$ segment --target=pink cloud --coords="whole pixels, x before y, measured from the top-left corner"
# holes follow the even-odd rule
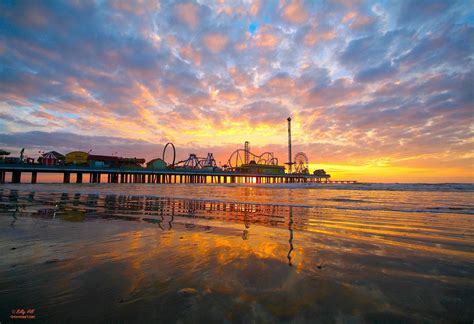
[[[260,6],[260,1],[256,1],[254,2],[253,2],[250,8],[250,13],[252,16],[256,16],[259,10]]]
[[[226,46],[228,42],[228,40],[227,36],[220,34],[214,33],[216,34],[209,34],[205,36],[203,40],[205,45],[210,51],[214,53],[218,53],[222,51]]]
[[[39,118],[46,119],[52,121],[61,121],[61,119],[46,112],[42,111],[36,111],[32,113],[31,112],[31,116]]]
[[[373,24],[377,20],[373,17],[365,16],[357,16],[350,25],[350,28],[353,29],[359,29]]]
[[[264,47],[273,48],[277,46],[279,42],[279,38],[276,36],[272,34],[258,34],[255,38],[255,45],[259,47]]]
[[[300,0],[296,0],[286,6],[283,12],[283,16],[287,21],[298,24],[303,23],[307,20],[309,16],[308,13],[304,7],[303,2]]]
[[[175,10],[175,12],[177,16],[180,21],[186,24],[192,29],[196,29],[199,23],[198,8],[195,4],[189,3],[185,3],[187,4],[180,4],[176,5]]]
[[[240,99],[241,98],[241,94],[240,92],[236,90],[229,89],[227,90],[220,90],[217,95],[217,98],[228,102],[234,102]]]
[[[198,66],[201,65],[201,59],[202,59],[200,54],[194,50],[190,43],[186,46],[183,46],[180,51],[181,56],[187,60],[192,62],[196,65]]]
[[[115,0],[111,2],[112,7],[115,9],[128,12],[139,16],[143,15],[149,11],[149,9],[153,9],[153,7],[158,7],[154,1],[147,1],[139,0],[135,1],[129,0]],[[154,6],[151,4],[155,4]]]
[[[375,17],[365,16],[360,14],[355,11],[352,11],[348,13],[341,19],[341,22],[347,25],[352,29],[360,29],[375,23],[376,19]]]
[[[322,32],[320,32],[312,30],[313,31],[309,31],[304,37],[303,40],[306,46],[307,45],[314,45],[321,42],[333,40],[336,36],[336,32],[334,30]]]
[[[274,48],[279,44],[280,40],[278,36],[274,34],[274,32],[273,28],[269,25],[265,25],[260,28],[258,32],[254,38],[254,42],[255,46],[260,47]]]
[[[347,24],[348,22],[352,20],[357,16],[357,12],[353,11],[352,11],[348,13],[341,19],[341,21],[342,23]]]

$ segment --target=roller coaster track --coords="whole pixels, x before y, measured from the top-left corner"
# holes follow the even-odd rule
[[[257,155],[244,149],[236,149],[230,156],[228,160],[228,165],[230,168],[234,168],[238,167],[246,162],[246,155],[248,156],[249,161],[254,161],[258,164],[271,165],[278,165],[278,159],[274,157],[273,152],[265,152],[260,155]]]

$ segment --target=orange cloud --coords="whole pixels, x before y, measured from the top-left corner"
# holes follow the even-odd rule
[[[234,47],[237,51],[241,51],[247,48],[247,44],[244,42],[240,42],[242,43],[237,43]]]
[[[198,7],[195,5],[191,3],[186,3],[188,4],[180,4],[176,5],[175,10],[176,15],[180,21],[188,25],[191,29],[195,29],[198,26],[199,22],[198,12]]]
[[[359,29],[372,24],[375,22],[375,18],[374,17],[364,16],[357,16],[351,24],[350,27],[352,29]]]
[[[222,51],[224,49],[228,42],[228,38],[224,35],[220,34],[209,34],[204,37],[204,43],[207,48],[212,52],[214,53],[218,53]]]
[[[324,32],[319,32],[313,31],[309,32],[305,35],[303,40],[305,45],[313,45],[320,42],[327,41],[334,39],[336,36],[336,34],[334,30],[330,31]]]
[[[234,6],[229,2],[222,2],[221,4],[220,2],[218,6],[215,10],[216,14],[225,14],[229,16],[236,14],[237,15],[245,15],[246,13],[246,9],[240,6]]]
[[[230,102],[234,102],[240,99],[241,97],[241,93],[235,90],[222,90],[218,92],[217,97],[221,100],[227,101]]]
[[[61,121],[61,119],[44,111],[36,111],[32,113],[31,112],[31,116],[44,119],[51,121]]]
[[[276,36],[272,34],[258,34],[255,38],[255,45],[259,47],[266,47],[273,48],[277,46],[279,42],[279,38]]]
[[[273,28],[269,25],[265,25],[261,27],[260,28],[257,34],[254,38],[254,42],[256,46],[261,47],[266,47],[273,48],[277,46],[280,40],[281,39],[277,36],[273,34]]]
[[[295,83],[292,77],[288,75],[279,75],[274,77],[267,81],[265,85],[259,89],[259,90],[268,94],[275,94],[277,95],[283,93],[287,94],[292,96],[297,94],[295,92],[299,89],[295,89]]]
[[[257,1],[253,3],[250,9],[250,14],[254,16],[258,13],[260,7],[260,3],[261,2]]]
[[[229,74],[232,76],[234,84],[239,87],[245,86],[249,85],[251,81],[248,74],[246,73],[245,73],[236,67],[231,67],[233,68],[229,68]]]
[[[173,35],[170,34],[166,36],[166,41],[172,46],[176,45],[177,41],[176,37]]]
[[[301,23],[305,22],[308,18],[309,16],[307,12],[304,7],[303,3],[301,0],[297,0],[286,6],[283,13],[283,17],[290,22],[295,23]]]
[[[147,11],[148,9],[152,9],[150,5],[152,3],[145,3],[145,1],[141,0],[134,1],[126,0],[114,0],[111,4],[113,8],[118,10],[125,11],[132,13],[139,16],[144,15]]]
[[[345,24],[349,24],[350,29],[359,29],[371,24],[375,23],[375,18],[373,17],[359,15],[356,11],[352,11],[348,13],[341,19],[341,22]]]
[[[350,21],[357,16],[357,12],[353,11],[352,11],[348,13],[341,19],[342,23],[346,24]]]
[[[201,55],[195,51],[193,49],[190,43],[188,45],[181,48],[180,53],[182,57],[189,61],[191,61],[196,65],[198,66],[201,65]]]
[[[157,101],[151,90],[144,85],[142,84],[138,84],[134,91],[136,93],[136,97],[133,101],[134,105],[138,107],[144,107],[157,106]]]

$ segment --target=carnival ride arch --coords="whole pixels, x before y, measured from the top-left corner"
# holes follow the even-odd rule
[[[176,150],[174,144],[170,142],[168,142],[165,146],[163,150],[162,159],[162,160],[169,165],[173,166],[175,164],[176,154]],[[169,145],[170,146],[171,146],[173,154],[173,156],[172,163],[170,163],[168,164],[166,160],[165,161],[166,151]]]

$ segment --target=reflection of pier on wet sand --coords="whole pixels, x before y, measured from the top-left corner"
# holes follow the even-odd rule
[[[253,174],[225,171],[214,172],[205,170],[185,169],[163,170],[137,169],[103,168],[99,168],[75,166],[51,166],[19,164],[4,164],[0,166],[0,183],[5,183],[8,175],[12,183],[21,183],[22,174],[26,173],[31,176],[31,183],[38,183],[38,175],[62,174],[62,183],[69,183],[73,182],[80,183],[86,182],[93,183],[151,183],[155,184],[166,183],[196,183],[205,184],[209,183],[216,184],[255,183],[269,184],[288,183],[355,183],[355,181],[334,181],[314,175],[302,174]]]
[[[221,231],[229,228],[228,223],[238,225],[229,227],[238,231],[242,230],[242,240],[248,240],[250,233],[251,227],[255,225],[288,229],[289,233],[288,239],[289,247],[287,254],[288,265],[292,266],[293,238],[293,227],[303,229],[308,221],[308,209],[299,207],[246,203],[210,201],[164,197],[151,197],[118,195],[76,194],[61,193],[55,194],[56,199],[51,199],[51,194],[31,192],[27,194],[16,190],[7,190],[0,193],[0,197],[3,197],[3,204],[8,206],[8,210],[13,211],[14,223],[18,216],[22,215],[48,219],[59,219],[71,222],[80,222],[97,219],[111,219],[154,224],[164,231],[171,231],[175,225],[188,230],[209,232],[217,229]],[[293,213],[296,209],[298,216],[294,221]],[[4,200],[8,196],[8,201]]]
[[[158,222],[168,223],[171,218],[170,229],[174,222],[191,218],[199,223],[200,218],[204,221],[213,220],[240,223],[244,224],[247,229],[250,224],[257,224],[284,228],[288,226],[290,217],[293,225],[293,210],[298,209],[298,219],[294,221],[299,227],[304,226],[307,208],[275,205],[247,203],[199,200],[164,197],[131,196],[121,195],[73,194],[64,193],[55,195],[57,199],[51,199],[51,193],[46,197],[44,193],[31,192],[26,196],[19,195],[18,190],[7,190],[2,194],[9,197],[10,208],[15,208],[19,205],[26,206],[34,202],[34,206],[41,206],[41,208],[34,208],[28,211],[35,217],[50,218],[54,214],[66,220],[81,221],[87,218],[98,218],[107,219],[130,220],[141,222],[160,223]]]
[[[62,186],[64,191],[48,192],[53,186],[44,186],[45,191],[35,191],[43,186],[25,186],[5,185],[0,188],[0,239],[3,245],[2,268],[6,294],[0,295],[0,307],[10,311],[21,299],[22,305],[35,305],[39,310],[40,322],[60,322],[66,318],[84,319],[103,318],[111,322],[136,321],[137,309],[153,310],[142,314],[159,314],[160,317],[143,317],[144,322],[176,322],[183,312],[181,306],[192,307],[192,314],[206,314],[198,320],[214,322],[226,317],[231,321],[241,321],[243,311],[258,309],[247,322],[263,314],[269,322],[289,321],[298,318],[305,322],[329,314],[328,321],[339,318],[341,307],[369,322],[387,318],[402,322],[439,319],[449,322],[465,322],[473,318],[470,304],[473,287],[471,276],[473,253],[472,214],[391,211],[376,209],[350,209],[346,198],[341,202],[339,190],[328,190],[338,204],[325,206],[299,205],[292,197],[294,189],[263,188],[263,194],[278,191],[278,204],[259,202],[247,203],[245,191],[253,192],[255,188],[231,188],[233,199],[208,193],[217,200],[146,195],[140,192],[125,194],[100,193],[97,188],[81,187],[95,192],[77,193],[76,187]],[[391,197],[399,197],[403,203],[413,200],[413,194],[367,191],[363,194],[378,200],[382,194],[384,203]],[[432,202],[443,196],[431,191]],[[174,195],[181,194],[177,187],[171,186]],[[374,318],[373,307],[382,311]],[[105,307],[112,310],[109,315],[102,313]],[[404,314],[410,308],[410,318],[397,314]],[[386,314],[387,306],[396,311]],[[220,311],[213,317],[206,313]],[[317,190],[318,195],[323,195],[325,190]],[[416,199],[428,199],[419,194]],[[221,190],[221,186],[208,187]]]

